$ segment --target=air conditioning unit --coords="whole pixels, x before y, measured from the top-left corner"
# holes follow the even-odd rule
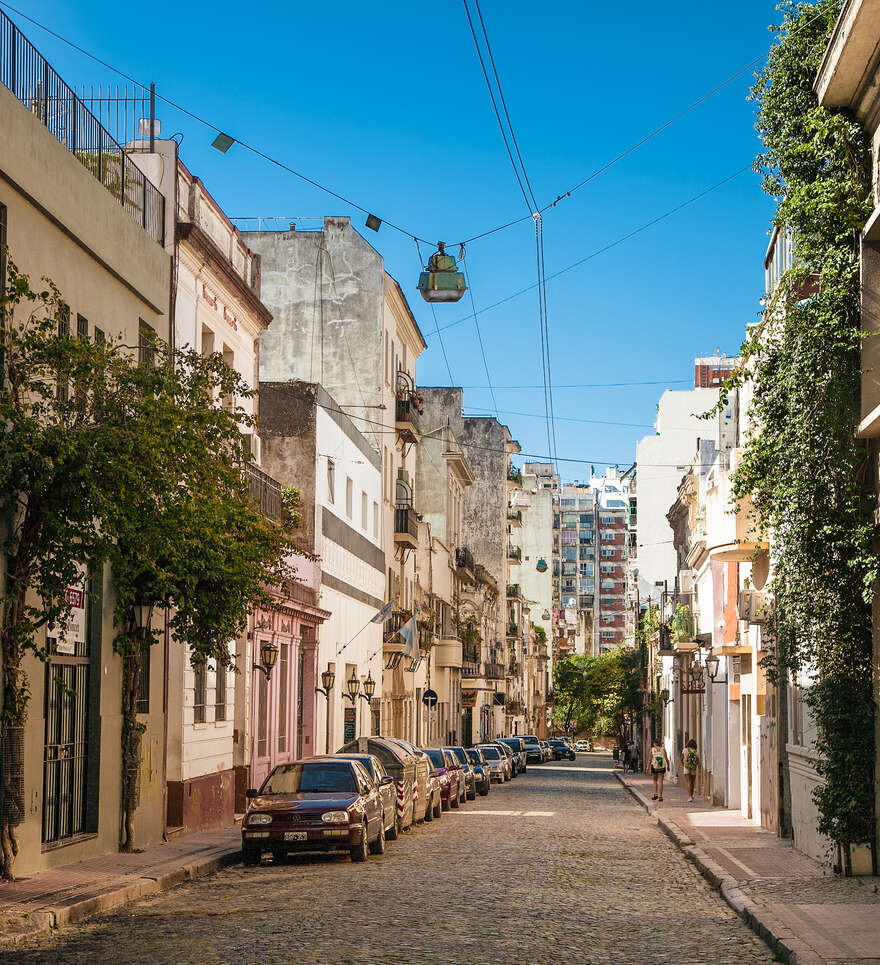
[[[751,589],[743,589],[740,594],[739,601],[739,619],[752,624],[763,624],[766,620],[769,613],[770,601],[767,594]]]
[[[694,592],[694,587],[695,581],[693,568],[679,571],[679,582],[680,592],[684,594],[689,594]]]

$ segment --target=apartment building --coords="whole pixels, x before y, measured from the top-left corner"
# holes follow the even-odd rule
[[[171,294],[171,260],[165,249],[165,198],[20,31],[0,11],[0,233],[18,267],[34,279],[52,278],[69,307],[69,335],[81,337],[116,337],[134,347],[146,327],[167,340]],[[9,728],[3,736],[4,757],[0,764],[8,788],[21,803],[16,873],[23,875],[118,849],[120,822],[122,660],[114,651],[116,594],[108,566],[84,575],[84,582],[68,591],[76,602],[70,634],[62,637],[47,629],[35,643],[49,654],[45,662],[26,655],[22,663],[30,689],[29,717],[24,728]],[[135,838],[144,845],[159,841],[165,828],[163,665],[162,648],[158,648],[146,677],[139,718],[144,727],[139,806],[134,818]],[[5,561],[0,558],[0,591],[5,591]]]
[[[630,538],[629,531],[629,474],[622,474],[617,467],[609,466],[603,476],[591,475],[590,486],[595,494],[597,527],[595,580],[597,588],[594,607],[592,652],[597,653],[615,649],[627,642],[628,611],[626,585],[627,566]]]

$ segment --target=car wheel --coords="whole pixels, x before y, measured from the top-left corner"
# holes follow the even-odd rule
[[[375,855],[381,855],[385,853],[386,847],[386,837],[384,825],[384,819],[380,824],[379,832],[375,840],[369,846],[371,853]]]
[[[473,791],[468,791],[466,796],[468,800],[475,800],[476,794],[476,790],[471,790]]]
[[[355,846],[350,848],[350,854],[352,862],[363,862],[367,860],[369,851],[367,837],[366,827],[365,826],[361,841]]]
[[[250,848],[246,847],[242,849],[242,863],[246,866],[255,866],[260,864],[262,853],[260,849]]]
[[[432,808],[430,802],[426,807],[424,817],[424,822],[430,822],[433,816],[432,813]]]
[[[387,840],[394,841],[398,839],[400,831],[399,820],[395,817],[390,827],[386,832],[386,836]]]
[[[433,806],[433,816],[438,819],[442,816],[442,806],[440,802],[439,802]]]
[[[489,793],[490,785],[488,785],[484,788],[479,791],[480,796],[487,796]]]
[[[455,795],[450,794],[450,807],[453,809],[458,809],[460,804],[458,792],[456,792]]]
[[[450,803],[448,798],[446,801],[442,801],[442,797],[441,800],[441,807],[443,811],[448,811],[450,808]]]

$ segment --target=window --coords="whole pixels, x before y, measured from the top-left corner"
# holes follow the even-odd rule
[[[105,341],[105,335],[102,329],[95,327],[94,332],[94,336],[95,342],[100,343]]]
[[[77,337],[81,339],[88,336],[88,320],[82,314],[77,314]]]
[[[602,574],[613,574],[616,568],[613,564],[601,564],[600,567]]]
[[[353,482],[351,478],[347,476],[346,481],[346,514],[349,519],[352,519],[353,515]]]
[[[278,685],[279,689],[278,704],[278,712],[277,749],[279,753],[283,753],[287,750],[288,736],[288,715],[290,656],[290,645],[282,642],[278,659]]]
[[[215,701],[215,713],[214,717],[215,721],[226,721],[227,699],[227,668],[218,664],[216,668]]]
[[[155,357],[155,345],[153,340],[155,336],[155,330],[146,322],[142,319],[139,319],[138,352],[138,364],[152,364]]]
[[[368,515],[369,506],[367,494],[362,491],[362,529],[366,532],[368,529],[369,520]]]
[[[601,556],[607,558],[615,558],[616,550],[612,548],[603,547],[601,550]]]
[[[588,527],[592,525],[592,514],[579,514],[579,521],[582,526],[588,526]]]
[[[601,533],[601,540],[604,542],[613,542],[615,538],[615,534],[609,531],[605,531]]]
[[[378,502],[374,501],[373,504],[373,536],[378,542],[379,536],[379,507]]]
[[[327,478],[328,500],[331,505],[335,502],[335,464],[333,460],[328,458],[327,465]]]
[[[207,681],[206,664],[203,662],[194,668],[194,714],[193,719],[194,723],[205,723],[206,717],[206,701]]]

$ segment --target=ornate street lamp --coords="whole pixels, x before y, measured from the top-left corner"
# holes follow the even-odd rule
[[[369,704],[372,699],[375,692],[376,683],[373,679],[370,672],[368,672],[368,676],[363,682],[363,693],[360,694],[361,699],[364,699]]]
[[[143,639],[147,628],[150,625],[153,606],[153,602],[134,602],[130,608],[132,625],[139,639]]]
[[[343,694],[343,697],[351,700],[352,704],[354,705],[359,694],[360,688],[360,682],[356,675],[355,669],[353,667],[351,676],[346,682],[348,693]]]
[[[273,643],[268,640],[263,640],[260,645],[260,663],[253,663],[253,669],[264,673],[268,681],[272,670],[276,664],[278,653],[278,647]]]
[[[316,687],[316,693],[320,693],[324,695],[327,703],[327,708],[325,732],[325,753],[329,754],[329,742],[330,738],[329,729],[329,700],[330,694],[335,682],[335,673],[330,667],[328,662],[328,667],[321,675],[321,680],[323,687]]]
[[[670,693],[668,688],[663,688],[660,692],[660,698],[664,705],[664,709],[670,702],[674,702],[674,699],[670,698]]]
[[[719,657],[711,653],[706,659],[705,664],[708,674],[712,682],[727,683],[726,679],[720,681],[716,681],[719,667]]]

